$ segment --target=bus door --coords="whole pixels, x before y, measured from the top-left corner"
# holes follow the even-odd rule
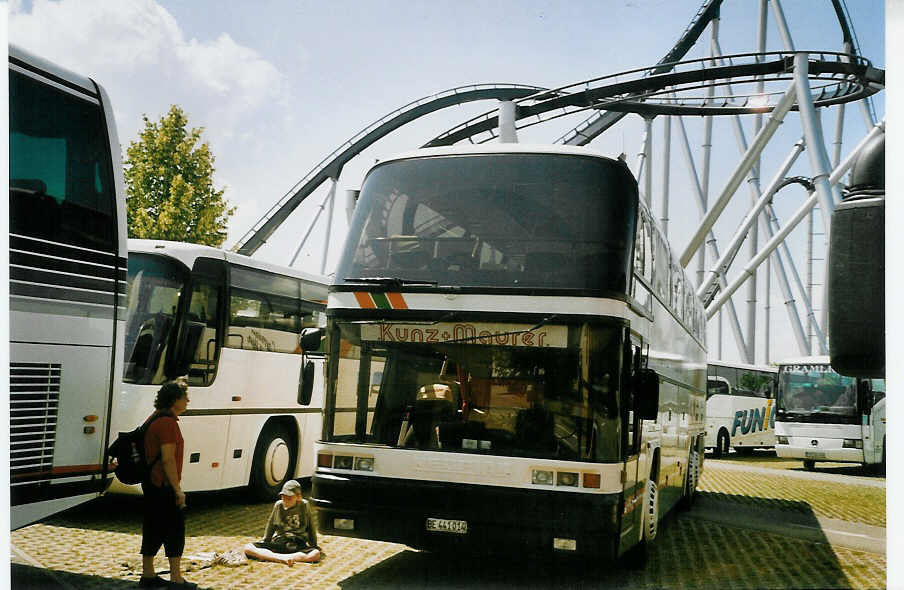
[[[637,336],[632,335],[626,338],[622,380],[622,416],[624,433],[622,437],[624,465],[622,521],[620,535],[620,553],[632,547],[641,534],[643,497],[645,489],[642,474],[646,474],[646,463],[650,458],[642,451],[642,428],[639,413],[634,410],[634,385],[636,378],[643,366],[643,358],[641,341]]]

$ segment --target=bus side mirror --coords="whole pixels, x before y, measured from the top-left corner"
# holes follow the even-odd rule
[[[302,405],[309,405],[311,401],[312,397],[314,377],[314,363],[306,359],[305,352],[319,350],[324,330],[319,328],[305,328],[299,337],[299,344],[302,354],[302,364],[299,379],[298,393],[297,402]]]
[[[635,379],[634,398],[635,410],[641,419],[646,420],[654,420],[658,417],[659,397],[659,379],[657,374],[653,369],[646,368],[640,370]]]
[[[299,344],[303,353],[319,350],[324,331],[322,328],[305,328],[299,338]]]
[[[313,388],[315,367],[313,361],[307,361],[303,363],[299,384],[298,395],[297,400],[299,404],[307,406],[311,403]]]

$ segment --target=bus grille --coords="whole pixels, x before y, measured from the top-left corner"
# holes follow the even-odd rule
[[[58,415],[60,391],[61,363],[20,363],[10,362],[10,462],[12,478],[43,473],[49,474],[52,466]]]

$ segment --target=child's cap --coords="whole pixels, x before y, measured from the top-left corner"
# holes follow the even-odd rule
[[[288,480],[283,486],[281,490],[280,495],[292,496],[296,495],[300,495],[302,491],[300,484],[295,480]]]

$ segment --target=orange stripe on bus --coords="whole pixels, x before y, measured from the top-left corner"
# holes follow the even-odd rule
[[[374,309],[377,308],[371,297],[369,293],[361,292],[354,292],[354,295],[357,301],[361,308],[368,309]]]
[[[387,292],[386,295],[394,309],[408,309],[407,305],[401,293],[397,293]]]

